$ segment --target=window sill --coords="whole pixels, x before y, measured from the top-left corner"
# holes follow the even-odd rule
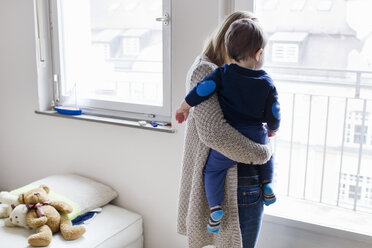
[[[351,210],[334,207],[307,201],[294,199],[279,195],[277,203],[265,208],[264,221],[276,224],[283,225],[316,233],[354,240],[372,244],[372,229],[370,228],[372,225],[372,215],[365,213],[357,213]]]
[[[175,131],[172,127],[168,126],[162,126],[154,127],[150,125],[152,124],[147,123],[147,124],[143,126],[139,124],[139,122],[135,120],[130,120],[115,118],[106,117],[98,116],[86,115],[84,114],[76,116],[64,115],[60,114],[55,111],[51,110],[47,111],[35,111],[36,114],[46,115],[51,116],[71,119],[88,121],[116,125],[134,128],[136,128],[154,131],[171,133],[175,133]]]

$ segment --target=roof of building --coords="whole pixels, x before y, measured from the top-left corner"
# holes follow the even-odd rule
[[[92,36],[92,40],[96,42],[110,42],[121,33],[122,33],[122,30],[114,29],[106,29],[104,30],[103,30],[93,34]]]
[[[294,42],[298,42],[298,43],[303,41],[307,38],[309,34],[306,32],[277,32],[272,35],[271,35],[269,39],[270,41],[283,42],[287,42],[289,41]]]

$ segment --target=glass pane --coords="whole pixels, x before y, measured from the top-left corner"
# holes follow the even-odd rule
[[[62,77],[63,85],[62,90],[64,95],[69,95],[75,84],[79,100],[88,99],[161,106],[163,105],[163,59],[162,22],[154,20],[162,15],[162,0],[81,0],[77,1],[65,0],[60,2],[60,17],[62,58],[64,71]]]
[[[275,173],[278,192],[292,197],[315,201],[356,210],[371,212],[372,202],[371,198],[372,178],[372,135],[372,16],[369,12],[372,8],[372,0],[356,0],[352,1],[332,0],[256,0],[256,13],[268,39],[265,51],[265,68],[273,78],[278,89],[283,119],[275,144],[277,148]]]
[[[281,80],[280,86],[291,86],[295,83],[298,92],[320,94],[327,90],[332,95],[354,97],[358,95],[367,98],[372,98],[372,73],[367,73],[372,71],[372,24],[372,16],[369,11],[372,7],[372,1],[366,0],[347,1],[341,0],[256,0],[255,11],[268,37],[268,43],[265,54],[266,66],[278,77],[284,77],[288,80]],[[299,68],[308,68],[305,70],[284,69],[289,66]],[[315,87],[309,83],[310,79],[319,85]]]

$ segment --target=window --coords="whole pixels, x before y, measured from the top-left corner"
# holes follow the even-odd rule
[[[372,202],[365,200],[364,193],[372,173],[371,140],[371,123],[369,115],[372,110],[372,88],[364,86],[370,85],[372,77],[372,26],[367,27],[364,23],[372,23],[372,17],[367,10],[372,8],[372,1],[312,0],[280,0],[276,1],[264,0],[255,0],[255,11],[268,38],[268,42],[265,51],[265,60],[264,69],[271,75],[278,90],[283,114],[279,135],[275,139],[276,148],[275,161],[278,165],[275,169],[277,193],[286,196],[290,199],[300,199],[352,210],[356,212],[372,213]]]
[[[361,142],[368,147],[370,147],[371,137],[368,133],[368,127],[371,125],[369,121],[368,122],[369,112],[364,113],[361,111],[352,111],[348,114],[349,116],[349,122],[350,122],[347,126],[347,133],[348,141],[346,142],[351,142],[351,144],[358,145],[360,145]],[[363,119],[364,121],[364,132],[363,129]],[[351,135],[351,140],[350,138]]]
[[[300,49],[304,43],[308,35],[307,33],[303,32],[277,32],[270,36],[268,46],[270,50],[271,47],[271,58],[270,62],[277,63],[298,63],[300,58]]]
[[[349,198],[351,199],[355,199],[356,196],[355,196],[357,193],[357,199],[360,200],[361,198],[361,187],[357,186],[359,187],[353,185],[349,185]]]
[[[122,50],[123,48],[123,55],[130,55],[134,56],[139,54],[140,50],[140,45],[139,38],[123,38],[122,41],[123,45]]]
[[[169,120],[170,114],[170,46],[169,0],[112,0],[108,1],[94,0],[64,1],[53,0],[51,14],[53,25],[53,46],[54,72],[58,86],[58,92],[57,96],[59,103],[67,105],[73,103],[94,114],[105,114],[122,117],[134,115],[141,119],[145,116],[152,117],[157,120]]]
[[[298,62],[298,57],[299,49],[297,44],[287,44],[281,43],[283,44],[278,43],[274,43],[272,46],[272,61],[275,62]]]
[[[364,113],[361,111],[352,111],[348,113],[349,119],[348,117],[349,123],[347,126],[347,143],[353,144],[356,145],[360,145],[360,141],[361,142],[368,147],[370,146],[369,141],[368,131],[368,127],[370,124],[368,120],[369,112]],[[364,118],[364,131],[362,131],[362,126],[363,120]]]
[[[354,128],[354,143],[359,144],[362,142],[364,145],[366,142],[367,133],[368,127],[366,126],[364,127],[364,131],[362,131],[362,125],[355,125]]]

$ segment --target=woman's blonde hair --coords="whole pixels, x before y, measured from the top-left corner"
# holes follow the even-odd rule
[[[238,11],[229,15],[219,26],[207,41],[202,53],[209,58],[211,62],[219,66],[223,65],[225,61],[226,52],[225,43],[225,35],[230,26],[234,21],[245,18],[250,19],[255,21],[257,20],[252,13],[244,11]]]

